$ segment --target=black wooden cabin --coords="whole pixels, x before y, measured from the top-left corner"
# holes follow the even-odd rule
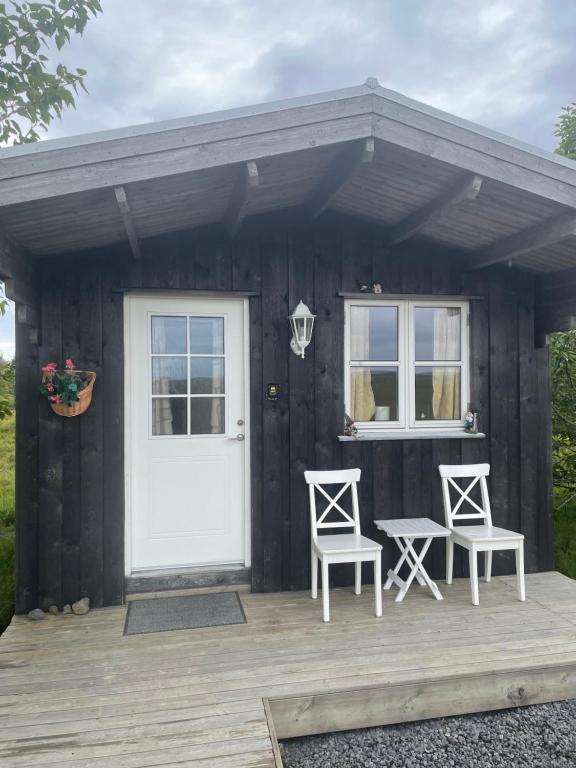
[[[377,538],[373,517],[427,516],[443,521],[438,464],[490,461],[493,514],[496,524],[524,532],[528,572],[552,568],[552,537],[549,333],[573,327],[576,309],[576,163],[515,141],[387,91],[371,79],[361,87],[194,118],[2,150],[0,154],[0,272],[16,305],[17,405],[17,610],[65,604],[87,594],[96,606],[122,603],[128,588],[249,581],[256,592],[309,587],[309,522],[304,469],[361,467],[361,510],[364,533]],[[414,371],[408,339],[405,364],[382,352],[378,363],[367,353],[356,372],[345,336],[354,308],[391,307],[409,328],[419,307],[430,312],[444,305],[463,313],[458,395],[448,411],[427,412],[433,378],[447,373],[431,364]],[[41,365],[68,358],[97,375],[92,404],[82,417],[56,416],[38,393]],[[301,299],[317,317],[304,360],[290,352],[289,315]],[[380,375],[396,377],[394,404],[374,385],[368,385],[369,406],[350,403],[350,388]],[[344,412],[352,406],[365,423],[358,439],[344,439]],[[468,403],[479,414],[480,436],[466,436],[461,423]],[[442,547],[431,550],[431,572],[440,577],[445,564]],[[242,366],[242,394],[228,376],[234,365]],[[370,320],[366,339],[377,349],[378,320]],[[505,553],[495,559],[495,572],[514,570]],[[360,288],[380,283],[382,294],[362,294]],[[353,574],[344,567],[333,576],[346,584]],[[241,313],[219,326],[229,306]],[[230,520],[241,512],[245,534]],[[242,457],[242,466],[227,458],[229,449]],[[226,329],[226,346],[218,341],[219,327]],[[246,409],[231,414],[235,397]],[[393,553],[385,547],[385,568]]]

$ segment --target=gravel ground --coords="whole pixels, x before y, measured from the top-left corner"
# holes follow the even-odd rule
[[[576,768],[576,704],[576,700],[495,712],[425,721],[288,740],[281,745],[285,768],[348,768],[352,766],[366,768],[521,768]]]

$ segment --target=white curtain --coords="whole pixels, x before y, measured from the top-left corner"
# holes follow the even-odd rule
[[[223,408],[224,402],[223,398],[212,398],[211,413],[211,434],[220,434],[223,430],[223,425],[224,421],[223,416]]]
[[[153,433],[155,435],[169,435],[173,434],[172,399],[168,398],[155,399]],[[157,386],[158,394],[169,394],[170,384],[170,379],[162,377],[157,382]]]
[[[369,421],[373,419],[375,412],[375,401],[370,370],[368,369],[360,371],[357,367],[351,376],[351,416],[354,421]],[[357,360],[369,360],[369,307],[354,307],[354,313],[351,322],[351,358]]]
[[[169,399],[158,399],[154,398],[153,405],[153,427],[152,431],[153,435],[169,435],[173,434],[171,403]],[[152,318],[152,350],[157,351],[164,350],[166,346],[165,318],[157,317]],[[169,394],[169,389],[170,385],[169,378],[161,377],[154,382],[154,386],[155,394]],[[151,365],[154,365],[152,358]]]
[[[460,417],[460,367],[440,367],[436,366],[433,370],[433,393],[432,406],[434,419],[443,420],[453,420]],[[434,312],[434,360],[458,360],[460,356],[460,310],[456,308],[448,308]]]

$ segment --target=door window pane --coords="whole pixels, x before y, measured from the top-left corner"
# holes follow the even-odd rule
[[[398,368],[390,366],[391,367],[353,367],[351,382],[351,416],[354,421],[376,421],[381,422],[398,420]]]
[[[417,421],[430,420],[459,420],[461,416],[461,404],[460,387],[461,371],[459,367],[441,366],[421,366],[415,368],[415,412]]]
[[[200,357],[192,357],[190,360],[190,394],[224,394],[224,358]]]
[[[398,307],[389,306],[375,307],[351,306],[351,331],[350,335],[351,351],[351,359],[361,361],[367,360],[376,361],[394,361],[398,359]]]
[[[460,307],[416,307],[415,312],[415,360],[420,361],[453,360],[460,360],[461,341],[460,336],[461,322]]]
[[[187,434],[187,398],[173,397],[175,398],[154,398],[152,401],[152,434],[156,436],[159,435],[183,435]]]
[[[222,434],[225,430],[225,400],[221,397],[201,397],[190,399],[191,418],[190,433],[194,435],[205,434]]]
[[[190,354],[224,354],[224,318],[198,317],[190,317]]]
[[[186,317],[153,316],[152,319],[152,352],[162,354],[175,354],[182,353],[186,354],[187,350],[186,325]]]
[[[223,317],[185,316],[152,316],[151,328],[152,422],[152,436],[185,435],[220,435],[225,433],[225,326]]]
[[[152,359],[152,393],[160,395],[175,394],[186,394],[187,361],[187,357],[156,357]]]

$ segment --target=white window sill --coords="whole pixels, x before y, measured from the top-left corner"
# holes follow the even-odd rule
[[[365,441],[399,440],[422,439],[474,439],[485,438],[485,434],[480,432],[475,434],[466,433],[463,429],[433,429],[419,430],[415,429],[408,431],[368,431],[360,432],[356,437],[344,435],[339,435],[338,440],[342,442]]]

